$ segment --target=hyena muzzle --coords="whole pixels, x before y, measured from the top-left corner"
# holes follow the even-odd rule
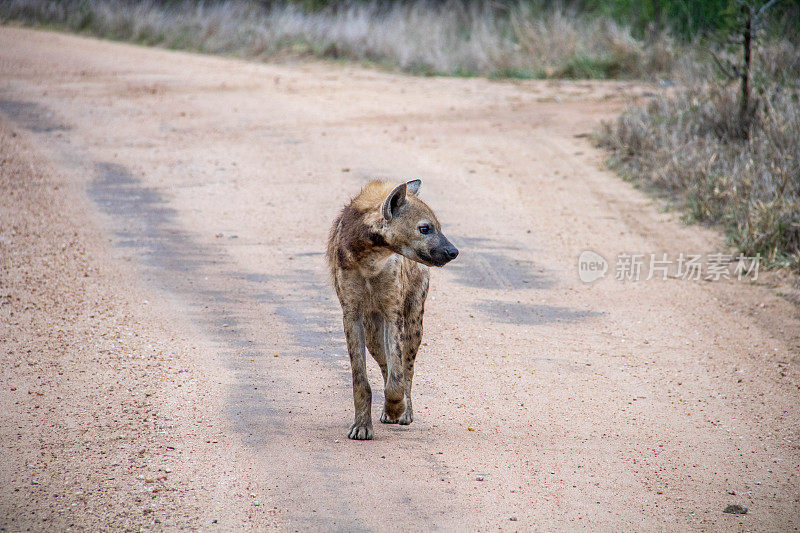
[[[327,257],[333,281],[343,312],[343,321],[352,370],[355,418],[347,436],[352,439],[364,440],[373,438],[371,411],[371,391],[366,372],[365,346],[380,366],[384,382],[385,404],[380,420],[385,423],[410,424],[413,420],[411,390],[415,359],[421,341],[424,306],[429,284],[428,266],[441,267],[456,257],[459,252],[442,233],[440,223],[431,209],[417,195],[422,181],[414,180],[395,187],[389,183],[372,181],[345,207],[332,226],[327,247]]]

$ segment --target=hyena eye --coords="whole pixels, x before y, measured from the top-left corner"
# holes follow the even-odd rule
[[[418,227],[419,232],[424,235],[431,233],[431,229],[430,225],[424,224],[423,224]]]

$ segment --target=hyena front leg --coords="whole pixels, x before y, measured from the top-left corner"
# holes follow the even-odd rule
[[[406,406],[405,397],[405,374],[402,362],[402,338],[404,326],[403,320],[397,316],[385,320],[384,346],[387,360],[387,372],[384,391],[385,403],[381,421],[388,423],[396,423],[405,410]]]
[[[405,391],[406,409],[402,416],[399,418],[398,423],[402,425],[407,425],[413,422],[413,410],[411,398],[411,391],[414,372],[414,368],[415,360],[421,341],[423,329],[422,322],[424,309],[421,306],[417,312],[411,312],[406,318],[405,323],[403,343],[403,367],[405,375]]]
[[[366,372],[366,362],[364,330],[364,326],[361,313],[345,311],[343,320],[349,355],[351,362],[355,416],[354,422],[350,428],[348,438],[358,440],[368,440],[373,438],[373,429],[371,417],[371,405],[372,395]]]

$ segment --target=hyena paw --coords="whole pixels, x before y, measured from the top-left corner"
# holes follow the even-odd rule
[[[385,410],[384,411],[380,417],[380,422],[387,424],[393,424],[398,423],[398,419],[397,418],[393,419],[387,414]]]
[[[367,426],[354,423],[351,427],[348,434],[348,439],[359,440],[373,440],[373,429],[371,425]]]
[[[413,417],[413,413],[410,409],[406,409],[406,410],[403,414],[397,421],[400,425],[408,425],[412,423],[414,419]]]
[[[383,412],[379,420],[384,423],[398,423],[398,420],[405,411],[406,409],[406,403],[404,399],[397,402],[386,402],[384,406]]]

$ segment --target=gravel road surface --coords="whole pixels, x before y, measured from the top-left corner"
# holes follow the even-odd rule
[[[2,27],[0,36],[0,530],[276,528],[282,530],[796,530],[800,525],[800,327],[797,310],[762,276],[758,281],[655,279],[624,282],[614,279],[618,254],[707,254],[726,251],[723,238],[712,230],[682,225],[678,216],[602,168],[603,157],[585,136],[644,90],[635,84],[407,77],[349,65],[311,62],[269,65],[137,47],[53,33]],[[328,228],[343,203],[373,177],[423,180],[421,196],[434,208],[461,256],[432,275],[425,334],[416,369],[413,425],[376,425],[374,442],[354,442],[345,437],[353,416],[349,368],[336,298],[327,281],[323,253]],[[578,278],[578,256],[588,249],[609,261],[606,277],[588,284]],[[377,364],[369,364],[377,414],[382,401]],[[745,515],[722,513],[731,503],[748,507]]]

